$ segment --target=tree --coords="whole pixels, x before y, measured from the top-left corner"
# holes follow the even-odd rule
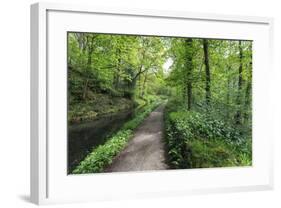
[[[84,101],[87,97],[88,91],[88,87],[89,79],[91,74],[92,62],[92,57],[94,50],[95,45],[94,41],[96,37],[95,35],[88,35],[86,36],[87,48],[87,64],[85,70],[86,75],[87,73],[84,83],[82,99],[83,97]]]
[[[222,118],[226,117],[228,121],[234,124],[250,123],[251,109],[252,63],[252,42],[248,41],[218,40],[213,40],[194,38],[178,38],[123,35],[84,33],[68,33],[68,75],[70,102],[87,104],[92,101],[97,94],[101,94],[133,100],[149,100],[146,96],[155,95],[159,92],[168,92],[171,97],[177,98],[186,110],[208,110],[209,114]],[[163,65],[169,58],[171,63],[170,69],[163,74]]]
[[[211,77],[210,73],[209,56],[208,47],[209,43],[208,45],[208,41],[207,39],[203,39],[204,58],[205,69],[206,79],[206,84],[205,88],[206,94],[206,101],[207,107],[210,103],[211,99]]]
[[[235,116],[235,120],[237,125],[241,124],[241,95],[242,91],[243,77],[243,53],[242,44],[240,40],[238,41],[239,45],[239,63],[238,78],[238,82],[237,99],[237,104],[238,108]]]
[[[252,47],[251,43],[248,47],[248,51],[247,49],[245,53],[246,65],[245,63],[246,71],[246,83],[245,96],[244,101],[245,99],[244,106],[244,119],[245,123],[248,122],[249,118],[249,112],[251,109],[251,100],[252,82]]]
[[[191,110],[192,104],[192,76],[193,64],[192,60],[193,58],[192,46],[193,42],[192,38],[187,38],[186,40],[185,38],[186,50],[186,66],[185,64],[186,72],[186,88],[187,104],[187,109],[190,110]]]

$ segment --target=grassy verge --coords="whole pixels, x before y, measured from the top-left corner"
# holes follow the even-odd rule
[[[114,158],[117,154],[123,150],[127,143],[133,135],[133,130],[139,126],[142,122],[150,113],[152,111],[160,104],[160,101],[156,101],[148,105],[144,109],[141,113],[136,114],[134,118],[123,125],[123,127],[104,144],[99,146],[93,150],[90,154],[88,154],[84,160],[80,162],[80,164],[74,169],[72,173],[75,174],[96,173],[103,172],[104,168],[111,164]]]
[[[247,138],[231,127],[223,123],[223,122],[194,111],[187,111],[183,109],[171,109],[171,104],[168,104],[165,113],[165,118],[166,140],[168,151],[168,158],[171,168],[199,168],[218,167],[241,166],[247,166],[251,165],[251,139]]]

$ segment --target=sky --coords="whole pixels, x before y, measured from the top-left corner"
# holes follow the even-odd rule
[[[164,72],[165,74],[169,74],[171,70],[170,67],[172,66],[173,62],[172,58],[168,58],[164,64],[163,65]]]

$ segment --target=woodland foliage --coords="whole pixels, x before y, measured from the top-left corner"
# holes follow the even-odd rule
[[[135,109],[145,106],[149,106],[157,100],[168,101],[165,110],[165,139],[167,147],[168,159],[171,168],[189,168],[212,167],[239,166],[251,165],[252,157],[251,141],[252,111],[252,41],[240,40],[226,40],[191,38],[145,36],[68,32],[68,120],[69,124],[96,119],[104,115],[119,112],[125,109]],[[123,129],[119,132],[102,147],[98,147],[77,167],[76,172],[85,173],[90,171],[97,172],[101,171],[124,146],[134,129],[145,117],[138,115],[130,123],[126,123]]]

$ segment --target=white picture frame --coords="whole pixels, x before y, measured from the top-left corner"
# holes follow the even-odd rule
[[[221,15],[184,12],[103,8],[98,8],[94,6],[45,3],[38,3],[31,6],[31,202],[38,204],[62,203],[147,197],[181,195],[199,193],[229,192],[236,191],[267,190],[273,188],[273,162],[272,152],[273,146],[270,131],[271,117],[268,111],[269,102],[267,92],[270,80],[268,75],[272,69],[272,36],[273,20],[270,18]],[[67,175],[66,168],[66,82],[66,31],[96,32],[134,34],[194,37],[201,37],[231,39],[245,39],[254,41],[253,52],[253,162],[253,167],[219,168],[141,172],[102,174],[78,175]],[[184,29],[188,26],[190,30]]]

